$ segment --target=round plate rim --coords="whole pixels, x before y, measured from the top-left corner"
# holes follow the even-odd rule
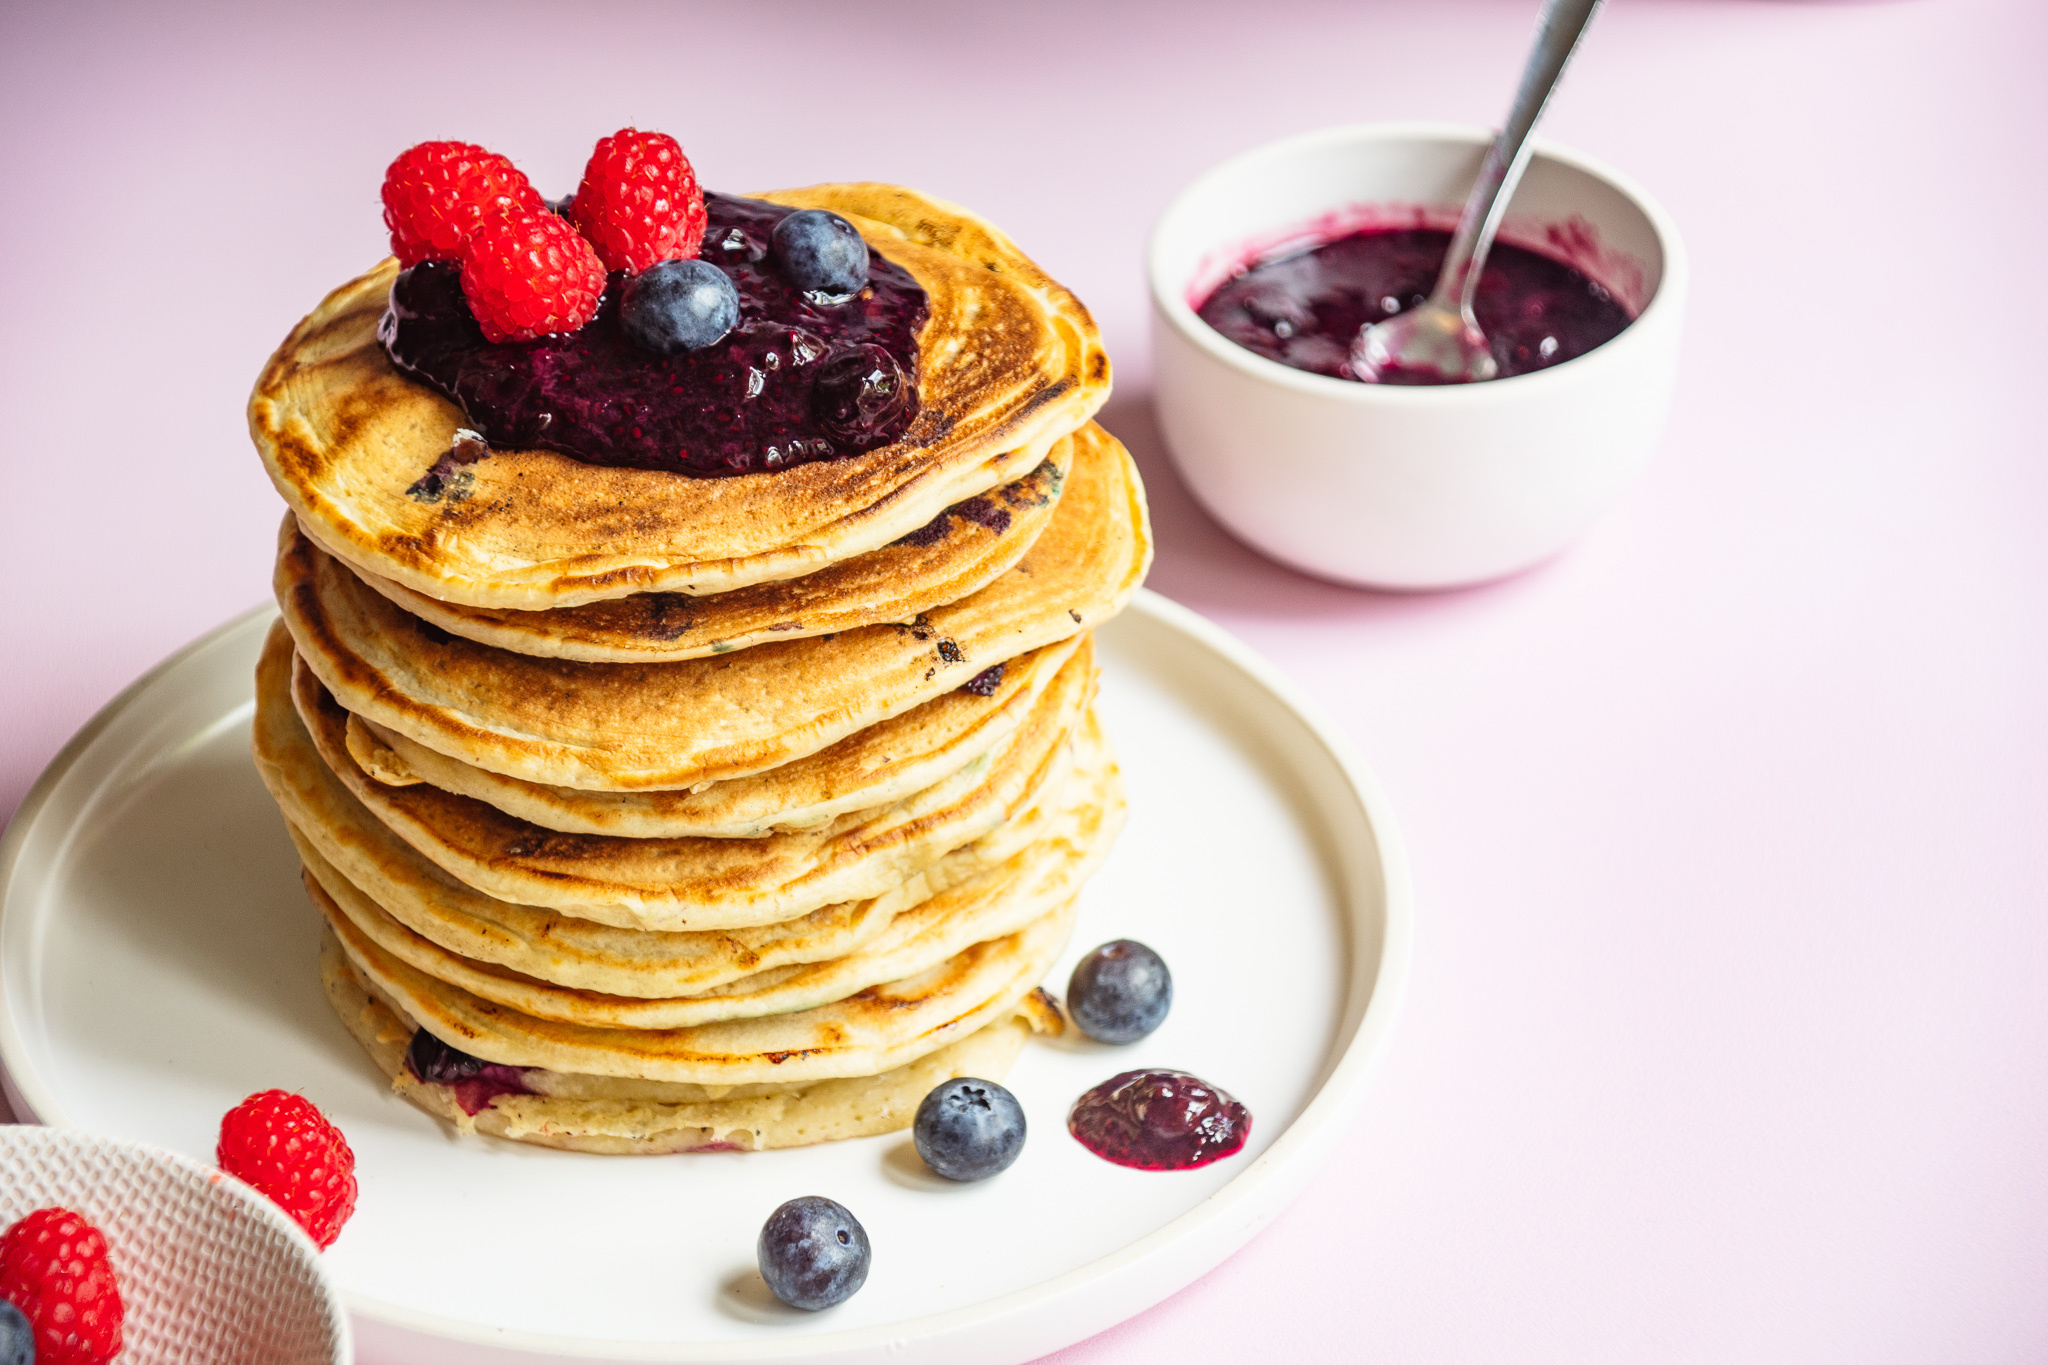
[[[1378,964],[1365,1008],[1336,1062],[1293,1122],[1254,1162],[1195,1206],[1122,1248],[1036,1284],[982,1302],[889,1324],[750,1343],[609,1342],[487,1327],[385,1302],[343,1289],[339,1293],[351,1316],[405,1332],[539,1359],[653,1361],[904,1359],[905,1348],[1033,1313],[1091,1284],[1128,1276],[1159,1253],[1220,1222],[1221,1234],[1119,1311],[1045,1349],[1060,1349],[1137,1314],[1219,1264],[1284,1207],[1312,1173],[1376,1063],[1404,996],[1412,951],[1413,895],[1405,849],[1383,791],[1324,710],[1267,660],[1221,626],[1150,589],[1139,588],[1127,608],[1211,651],[1264,689],[1311,734],[1350,787],[1375,842],[1381,873],[1384,922]],[[277,609],[266,602],[239,614],[177,650],[129,684],[72,736],[29,789],[0,840],[0,927],[5,924],[22,848],[55,788],[101,734],[159,680],[208,647]],[[29,1068],[12,1007],[0,1008],[0,1075],[8,1100],[50,1127],[68,1127],[49,1088]]]

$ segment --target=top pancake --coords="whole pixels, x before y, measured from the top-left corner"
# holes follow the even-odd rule
[[[419,501],[407,492],[451,447],[464,418],[459,406],[392,367],[375,334],[397,266],[391,260],[333,292],[293,330],[261,375],[248,407],[252,436],[276,487],[316,541],[352,565],[432,597],[478,607],[547,609],[658,591],[709,594],[800,575],[888,544],[932,521],[945,507],[1032,472],[1057,440],[1086,421],[1108,395],[1109,363],[1087,310],[991,225],[954,206],[894,186],[844,183],[761,196],[794,207],[829,209],[848,218],[878,252],[909,271],[928,295],[931,315],[920,337],[919,414],[899,441],[856,456],[729,478],[695,478],[667,472],[592,466],[550,451],[496,451],[469,467],[466,495]]]

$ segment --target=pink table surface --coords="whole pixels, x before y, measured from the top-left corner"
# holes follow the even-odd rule
[[[75,726],[155,659],[263,596],[278,505],[247,445],[240,405],[266,353],[322,292],[382,254],[375,190],[388,158],[416,139],[465,136],[514,155],[550,193],[570,189],[593,139],[629,121],[677,133],[714,187],[873,177],[919,185],[993,216],[1096,309],[1120,373],[1107,421],[1145,466],[1161,548],[1151,584],[1241,632],[1337,714],[1392,796],[1413,854],[1421,916],[1410,999],[1367,1108],[1316,1191],[1206,1280],[1056,1360],[1741,1361],[2038,1361],[2048,1356],[2048,838],[2048,571],[2042,402],[2048,10],[2032,0],[1820,4],[1615,0],[1570,76],[1546,129],[1637,176],[1683,225],[1696,271],[1687,360],[1664,449],[1628,504],[1566,558],[1501,586],[1439,597],[1380,597],[1303,579],[1242,550],[1193,506],[1161,448],[1149,405],[1141,247],[1151,217],[1198,170],[1278,134],[1361,119],[1498,117],[1536,1],[825,6],[419,6],[372,0],[349,6],[7,6],[0,18],[0,148],[10,211],[0,235],[0,563],[0,812],[12,807]]]

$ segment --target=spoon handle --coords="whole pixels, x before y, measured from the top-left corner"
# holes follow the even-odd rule
[[[1468,323],[1479,277],[1508,202],[1526,166],[1530,152],[1529,139],[1574,50],[1604,0],[1547,0],[1521,81],[1504,126],[1491,147],[1463,210],[1431,298],[1435,304],[1456,307]]]

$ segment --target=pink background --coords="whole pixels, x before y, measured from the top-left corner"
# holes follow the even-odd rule
[[[1160,447],[1149,405],[1141,247],[1150,219],[1195,172],[1273,136],[1358,119],[1498,117],[1537,3],[1132,3],[423,6],[9,5],[0,16],[0,149],[10,208],[0,260],[0,547],[12,587],[0,601],[0,812],[93,710],[159,657],[263,596],[278,505],[247,445],[240,405],[266,353],[322,292],[382,254],[375,190],[387,160],[417,139],[462,136],[512,154],[550,194],[570,189],[593,139],[629,122],[676,133],[711,186],[738,190],[852,177],[909,182],[991,215],[1095,308],[1120,370],[1107,421],[1144,463],[1160,539],[1154,586],[1239,631],[1336,712],[1391,794],[1411,847],[1422,913],[1411,995],[1365,1114],[1321,1186],[1229,1263],[1163,1305],[1056,1358],[1065,1365],[1172,1360],[1983,1362],[2048,1359],[2048,649],[2042,393],[2048,9],[2034,0],[1787,3],[1615,0],[1566,83],[1546,130],[1626,170],[1663,199],[1689,239],[1695,280],[1686,366],[1665,448],[1630,502],[1571,555],[1511,583],[1448,596],[1388,598],[1323,585],[1268,564],[1230,541],[1191,504]]]

